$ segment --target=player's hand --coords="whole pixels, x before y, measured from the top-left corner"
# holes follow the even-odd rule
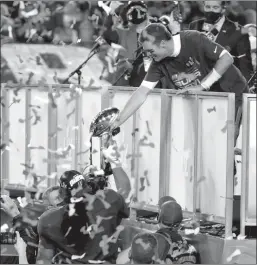
[[[9,196],[5,195],[1,195],[0,203],[0,207],[10,216],[13,218],[20,214],[20,213],[16,204],[15,203]]]
[[[175,94],[180,95],[184,95],[190,93],[196,93],[204,90],[204,89],[200,84],[199,86],[195,86],[180,90]]]
[[[111,145],[107,148],[103,148],[102,151],[103,154],[106,160],[111,163],[112,167],[114,165],[115,167],[120,166],[121,166],[121,163],[119,159],[120,155],[118,151],[118,149],[116,141],[113,141]]]

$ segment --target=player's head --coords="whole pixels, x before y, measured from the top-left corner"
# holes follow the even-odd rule
[[[130,262],[133,264],[154,264],[158,258],[158,242],[154,235],[150,233],[139,233],[133,238],[131,246],[131,249],[129,253]]]
[[[168,56],[170,49],[169,45],[170,47],[169,41],[171,40],[172,36],[168,29],[163,24],[159,23],[152,23],[147,26],[141,33],[139,39],[139,41],[142,45],[146,55],[156,61],[160,61],[166,57]]]
[[[217,23],[224,13],[225,13],[226,9],[226,1],[204,1],[204,11],[207,24],[208,23],[213,24]]]
[[[171,227],[176,226],[177,226],[182,222],[183,218],[182,209],[180,205],[175,201],[168,201],[164,203],[163,203],[160,209],[158,221],[159,223],[160,224]]]
[[[60,179],[60,190],[59,188],[60,195],[63,199],[65,203],[69,203],[72,196],[73,197],[79,197],[83,196],[83,193],[87,191],[87,185],[84,176],[79,172],[75,170],[70,170],[63,173]]]

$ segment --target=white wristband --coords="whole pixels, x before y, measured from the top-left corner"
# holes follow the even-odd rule
[[[208,90],[208,88],[209,90],[211,86],[221,78],[221,76],[214,68],[212,71],[206,78],[203,82],[201,82],[202,87]]]

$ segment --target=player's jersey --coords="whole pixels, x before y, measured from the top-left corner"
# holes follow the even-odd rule
[[[88,242],[83,242],[83,253],[78,253],[78,251],[68,244],[67,240],[61,229],[64,214],[67,206],[49,210],[40,217],[38,225],[38,230],[40,237],[40,247],[43,247],[47,249],[53,249],[55,253],[54,263],[60,263],[89,263],[89,260],[112,260],[116,256],[118,247],[116,243],[111,241],[108,245],[107,252],[103,251],[104,245],[102,248],[100,243],[105,235],[108,240],[116,231],[116,228],[119,224],[122,218],[127,218],[129,213],[128,209],[123,198],[117,193],[109,189],[105,191],[105,202],[111,206],[107,209],[101,200],[97,199],[93,202],[92,208],[89,212],[91,217],[90,224],[87,225],[93,229],[90,229],[90,235],[94,235],[92,238],[88,237]],[[100,228],[94,231],[96,223]],[[80,231],[83,233],[87,231]]]
[[[222,46],[210,40],[202,33],[195,31],[191,31],[183,31],[173,37],[175,42],[175,46],[180,46],[180,53],[175,57],[168,57],[158,62],[153,61],[144,80],[151,82],[156,82],[165,76],[171,81],[176,89],[182,89],[194,86],[199,85],[204,77],[211,72],[224,49]],[[241,94],[245,89],[247,84],[245,79],[239,70],[239,69],[232,65],[221,78],[220,80],[213,85],[211,90],[215,91],[234,92],[237,94]]]

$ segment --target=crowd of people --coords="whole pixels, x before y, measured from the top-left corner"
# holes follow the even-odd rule
[[[252,79],[256,81],[256,67],[252,55],[257,51],[252,48],[249,36],[256,37],[256,11],[250,3],[243,4],[236,1],[229,3],[222,1],[182,1],[145,2],[140,1],[126,2],[51,1],[45,2],[1,1],[1,42],[6,44],[10,42],[33,43],[53,43],[57,45],[92,45],[99,35],[103,36],[109,45],[108,52],[102,59],[117,66],[110,72],[115,85],[139,87],[129,100],[111,129],[116,129],[130,117],[145,101],[151,89],[155,87],[176,89],[180,95],[202,91],[227,92],[235,93],[235,146],[238,137],[242,113],[242,93],[256,92],[256,83],[250,83]],[[116,144],[112,143],[109,147],[102,150],[105,159],[110,164],[115,181],[117,191],[110,189],[105,171],[89,166],[86,173],[73,170],[64,172],[59,179],[59,185],[48,188],[41,197],[37,195],[37,202],[41,210],[32,217],[29,213],[31,204],[35,205],[35,201],[28,197],[16,204],[8,195],[1,196],[1,208],[10,218],[12,235],[6,238],[1,235],[2,244],[10,239],[14,241],[19,257],[10,261],[10,256],[1,256],[1,263],[27,263],[34,264],[65,263],[100,263],[135,263],[142,264],[165,263],[199,263],[197,252],[194,246],[185,240],[179,231],[182,227],[183,219],[181,206],[171,197],[160,198],[157,221],[159,229],[152,233],[145,232],[136,234],[128,249],[123,249],[120,243],[125,228],[122,224],[122,220],[129,217],[129,203],[134,199],[130,181],[121,164]],[[191,223],[193,230],[200,226]],[[114,57],[114,50],[118,52]]]
[[[87,173],[83,174],[74,170],[65,171],[59,179],[59,185],[50,187],[36,200],[26,196],[26,201],[22,203],[12,199],[6,195],[1,195],[1,208],[8,216],[11,222],[10,233],[16,233],[15,240],[15,247],[18,253],[17,257],[6,256],[2,252],[1,259],[1,264],[48,264],[52,263],[59,264],[77,263],[92,264],[112,264],[119,263],[146,264],[170,262],[179,264],[186,263],[194,264],[199,262],[196,249],[180,235],[179,231],[182,227],[183,216],[181,207],[173,197],[165,196],[159,200],[159,213],[157,219],[159,229],[154,233],[143,232],[135,235],[129,248],[123,249],[121,244],[122,232],[125,228],[122,224],[122,219],[129,217],[129,203],[132,195],[130,181],[120,162],[117,144],[112,141],[111,145],[103,150],[104,157],[111,166],[117,190],[110,189],[107,176],[92,166],[88,168]],[[32,204],[42,205],[37,214],[27,216]],[[1,231],[1,244],[7,244],[2,238],[3,231]],[[196,228],[196,223],[192,223],[191,227],[187,225],[188,228]],[[1,220],[1,229],[4,227]]]

